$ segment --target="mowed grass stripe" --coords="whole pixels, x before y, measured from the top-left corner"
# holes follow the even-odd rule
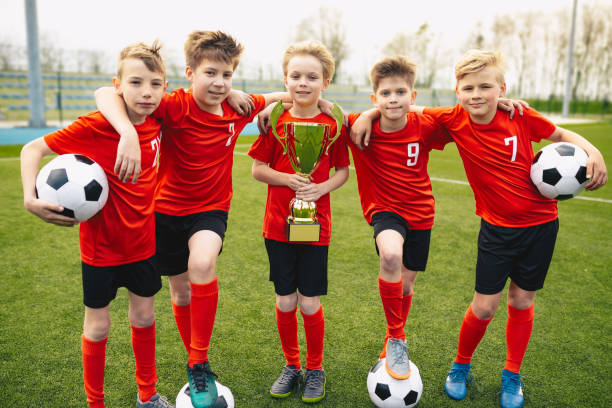
[[[430,177],[430,180],[445,183],[449,183],[462,185],[469,186],[469,182],[462,180],[456,180],[444,178],[434,177]],[[605,199],[593,197],[587,197],[579,195],[573,198],[583,200],[600,202],[608,204],[612,204],[612,200]],[[234,151],[234,155],[248,156],[247,152]],[[355,170],[354,166],[350,165],[349,169],[354,171]]]

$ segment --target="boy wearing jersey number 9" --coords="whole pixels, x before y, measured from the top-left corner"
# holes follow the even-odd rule
[[[595,190],[607,182],[607,170],[601,153],[590,143],[578,134],[556,126],[532,109],[526,110],[523,115],[510,120],[508,116],[496,109],[499,100],[506,91],[502,55],[491,52],[473,50],[467,53],[455,67],[457,96],[460,102],[456,107],[432,108],[413,107],[414,109],[432,117],[449,132],[459,151],[476,200],[476,214],[482,218],[478,244],[475,291],[473,300],[466,312],[460,331],[457,355],[445,382],[445,391],[449,397],[460,400],[466,397],[466,384],[472,381],[471,358],[496,311],[507,279],[511,279],[508,291],[508,317],[506,329],[507,355],[501,378],[500,405],[505,408],[521,407],[524,403],[520,369],[533,327],[535,291],[542,288],[552,257],[558,229],[557,202],[540,195],[530,180],[530,168],[534,156],[532,143],[547,139],[554,142],[570,142],[582,148],[588,154],[587,177],[591,180],[584,189]],[[355,129],[356,137],[364,129]]]
[[[440,149],[451,140],[443,129],[431,118],[409,112],[409,106],[414,103],[416,93],[413,89],[416,73],[416,65],[402,55],[383,59],[374,65],[369,73],[374,93],[370,96],[380,115],[380,119],[374,122],[369,146],[362,150],[359,145],[350,144],[357,176],[358,186],[364,217],[374,230],[375,246],[380,258],[378,285],[386,322],[386,334],[380,358],[386,357],[386,369],[393,378],[406,379],[410,377],[409,355],[404,328],[412,302],[414,282],[418,271],[424,271],[427,263],[431,231],[434,220],[434,199],[427,169],[429,151],[435,148]],[[348,123],[352,124],[359,118],[360,114],[350,114]]]

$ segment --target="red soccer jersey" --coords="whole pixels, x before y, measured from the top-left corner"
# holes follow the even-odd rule
[[[191,90],[178,89],[166,95],[153,115],[163,122],[158,186],[156,193],[155,211],[169,215],[180,216],[206,211],[217,210],[229,211],[231,198],[233,194],[232,179],[233,152],[239,133],[266,105],[263,95],[252,95],[256,107],[249,117],[241,116],[230,107],[226,101],[222,102],[223,116],[212,114],[199,108],[194,98]]]
[[[360,198],[364,216],[368,223],[371,223],[373,214],[380,211],[390,211],[396,213],[405,219],[410,228],[418,230],[431,229],[434,222],[434,199],[430,179],[427,171],[429,152],[433,149],[442,149],[451,139],[441,126],[428,116],[408,113],[406,126],[401,130],[388,133],[381,130],[379,119],[373,123],[370,142],[367,148],[361,150],[351,142],[350,146],[356,171]],[[349,121],[352,126],[360,114],[349,114]]]
[[[95,266],[114,266],[138,261],[154,256],[155,250],[154,195],[157,176],[157,159],[160,137],[160,124],[152,118],[147,118],[143,124],[135,126],[138,133],[140,142],[142,171],[136,184],[130,182],[122,183],[113,171],[119,137],[114,129],[98,111],[80,117],[68,127],[49,134],[44,137],[46,144],[58,154],[72,153],[85,155],[99,164],[105,172],[108,180],[109,192],[107,201],[100,213],[87,221],[80,223],[80,238],[81,258],[85,263]]]
[[[551,221],[557,218],[557,205],[556,201],[545,198],[539,194],[530,179],[530,170],[534,155],[531,142],[537,142],[552,135],[556,126],[533,109],[525,110],[523,116],[517,115],[510,121],[508,113],[498,111],[491,123],[485,125],[473,123],[467,113],[459,103],[456,107],[442,108],[426,108],[424,113],[430,115],[446,128],[454,140],[463,161],[467,177],[473,191],[476,203],[476,214],[491,224],[504,227],[524,227],[536,225]]]
[[[263,237],[282,242],[288,242],[285,233],[286,220],[290,210],[289,206],[290,202],[295,196],[295,192],[287,186],[268,185],[268,193],[263,225]],[[295,173],[287,156],[283,154],[283,149],[270,130],[267,134],[259,136],[250,149],[248,154],[253,158],[269,164],[272,169],[286,173]],[[329,155],[324,155],[319,165],[312,175],[312,182],[321,183],[329,179],[330,169],[337,167],[347,167],[350,163],[347,146],[347,138],[346,129],[343,127],[340,135],[329,150]],[[316,201],[317,211],[317,219],[321,225],[320,242],[309,242],[304,244],[321,245],[329,245],[331,233],[331,222],[330,195],[326,194]],[[337,128],[335,120],[322,113],[313,118],[306,119],[294,117],[287,110],[280,116],[277,126],[278,135],[283,135],[283,122],[309,122],[326,123],[331,125],[331,135],[334,136]]]

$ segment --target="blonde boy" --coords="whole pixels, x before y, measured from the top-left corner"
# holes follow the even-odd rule
[[[427,168],[430,149],[441,149],[450,139],[440,126],[428,117],[408,112],[415,99],[414,83],[416,75],[416,64],[403,56],[383,58],[374,65],[369,74],[374,91],[371,98],[380,115],[380,119],[374,122],[369,147],[363,150],[354,144],[350,144],[357,176],[358,185],[364,217],[374,230],[375,247],[380,258],[378,285],[387,324],[386,337],[380,358],[386,357],[386,368],[390,375],[397,379],[407,379],[410,375],[409,358],[405,338],[404,326],[412,303],[414,282],[418,271],[424,271],[427,263],[431,232],[434,220],[434,199]],[[349,123],[354,124],[360,114],[349,114]]]
[[[80,224],[80,236],[85,314],[82,341],[83,374],[89,408],[104,407],[104,372],[107,340],[110,328],[109,303],[115,298],[118,287],[125,286],[129,292],[129,316],[136,367],[136,381],[138,385],[137,408],[168,408],[173,406],[163,397],[159,397],[154,387],[157,380],[155,361],[155,324],[153,296],[161,287],[160,276],[152,261],[155,251],[153,201],[156,182],[160,124],[148,116],[159,106],[166,86],[164,65],[156,42],[150,46],[140,43],[128,46],[120,53],[117,77],[113,78],[114,91],[125,105],[130,122],[135,126],[145,168],[138,184],[123,185],[113,171],[118,134],[98,111],[79,118],[69,126],[26,144],[20,154],[25,208],[45,221],[58,225],[73,226],[76,220],[60,215],[64,208],[36,199],[35,186],[36,175],[42,157],[55,152],[59,154],[74,153],[87,156],[101,165],[107,176],[110,192],[105,206],[98,215]]]
[[[320,299],[327,291],[327,258],[331,229],[330,192],[342,186],[347,181],[349,160],[345,129],[331,147],[328,154],[323,156],[319,165],[309,179],[295,173],[279,142],[275,138],[271,130],[265,134],[261,134],[251,147],[249,154],[254,159],[252,174],[255,179],[268,184],[268,194],[263,226],[263,234],[270,263],[270,279],[274,284],[276,295],[276,320],[286,364],[281,374],[271,387],[270,394],[276,398],[284,398],[289,396],[302,377],[296,312],[298,304],[303,318],[307,347],[305,384],[302,400],[308,403],[317,402],[324,398],[326,377],[322,366],[324,342],[324,317]],[[333,75],[335,64],[328,50],[319,41],[292,44],[285,52],[283,59],[284,82],[292,100],[293,106],[279,117],[277,128],[278,133],[283,135],[283,122],[316,122],[331,125],[331,135],[336,135],[336,121],[322,113],[317,104],[321,93],[327,88]],[[317,218],[321,225],[320,241],[316,242],[300,243],[289,243],[285,234],[285,226],[290,201],[294,198],[317,203]],[[336,171],[329,176],[332,167]]]
[[[466,312],[460,331],[457,355],[445,383],[446,393],[453,399],[464,399],[467,392],[466,384],[471,381],[471,359],[498,307],[507,278],[511,280],[508,291],[508,317],[506,329],[507,355],[501,378],[500,405],[505,408],[521,407],[524,403],[520,367],[532,332],[536,291],[542,288],[552,258],[558,227],[557,203],[538,194],[530,179],[530,168],[534,156],[532,143],[547,139],[554,142],[563,141],[573,143],[584,149],[588,153],[587,176],[591,180],[585,189],[595,190],[607,182],[607,170],[601,153],[590,143],[578,134],[556,126],[531,108],[511,121],[507,114],[497,110],[498,100],[504,96],[506,89],[503,60],[499,53],[471,49],[454,68],[457,80],[456,91],[460,104],[450,108],[415,108],[432,117],[448,131],[457,145],[476,201],[476,214],[482,218],[478,244],[475,291],[473,300]]]
[[[270,103],[281,99],[285,94],[250,95],[255,107],[249,116],[243,116],[228,104],[227,99],[232,88],[232,77],[244,48],[234,38],[220,31],[193,31],[185,43],[186,75],[192,86],[188,90],[178,89],[164,96],[158,109],[152,115],[163,123],[158,183],[155,200],[157,259],[162,275],[168,275],[173,310],[181,338],[189,355],[187,369],[192,404],[197,408],[206,408],[214,403],[218,395],[215,383],[215,376],[209,365],[208,352],[216,314],[219,290],[216,272],[216,260],[221,251],[233,192],[231,174],[234,148],[238,135],[260,110]],[[134,136],[122,105],[107,89],[96,90],[96,98],[102,112],[122,135],[129,139]]]

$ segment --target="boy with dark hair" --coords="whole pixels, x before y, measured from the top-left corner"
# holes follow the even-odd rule
[[[456,93],[461,104],[448,108],[413,108],[432,117],[448,131],[459,150],[476,203],[476,214],[482,218],[479,237],[474,298],[467,310],[460,331],[457,355],[445,383],[445,390],[449,397],[459,400],[466,397],[466,384],[472,381],[471,359],[498,307],[507,278],[511,279],[508,291],[508,319],[506,328],[507,356],[501,377],[500,405],[505,408],[518,408],[524,405],[520,368],[532,332],[536,291],[542,288],[552,257],[558,229],[557,202],[540,196],[530,179],[530,170],[534,155],[531,143],[547,139],[554,142],[570,142],[582,148],[589,157],[587,164],[588,190],[595,190],[607,183],[607,171],[602,155],[592,144],[576,133],[556,126],[532,109],[526,110],[523,115],[511,120],[503,113],[497,111],[497,106],[506,89],[503,63],[501,54],[471,49],[454,68],[457,80]],[[355,129],[356,140],[362,133],[362,129]]]
[[[80,224],[80,238],[85,315],[82,339],[83,374],[89,408],[104,407],[104,381],[106,345],[110,328],[109,304],[115,298],[118,287],[125,286],[129,292],[129,315],[136,366],[136,380],[138,385],[137,408],[168,408],[173,406],[156,392],[154,295],[161,289],[160,275],[153,262],[155,252],[153,200],[156,182],[160,134],[160,124],[149,116],[159,105],[166,86],[164,65],[159,52],[159,46],[156,42],[149,46],[139,43],[128,46],[120,53],[117,77],[113,78],[114,90],[125,105],[130,122],[135,126],[145,168],[138,184],[123,184],[113,171],[118,134],[98,111],[79,118],[69,126],[26,144],[21,152],[21,169],[26,209],[48,222],[58,225],[73,226],[76,220],[58,214],[64,209],[36,198],[35,187],[36,174],[42,158],[54,152],[60,154],[73,153],[85,155],[99,164],[105,171],[109,186],[108,200],[99,214]]]
[[[380,115],[380,119],[374,122],[369,148],[362,150],[350,143],[364,217],[374,230],[375,247],[380,259],[378,282],[379,291],[387,324],[386,336],[380,358],[386,357],[386,368],[390,375],[397,379],[407,379],[410,375],[408,348],[406,344],[404,328],[412,302],[414,282],[418,271],[424,271],[427,263],[431,232],[434,220],[434,199],[430,180],[427,171],[429,151],[434,148],[441,149],[450,139],[444,130],[430,118],[409,112],[409,106],[414,103],[416,92],[413,88],[416,74],[416,64],[401,55],[382,59],[374,65],[369,74],[374,93],[370,96]],[[349,114],[349,123],[354,123],[360,114]]]
[[[185,42],[186,75],[192,86],[188,90],[178,89],[164,95],[159,107],[151,115],[163,123],[158,184],[155,197],[155,214],[157,249],[157,260],[161,273],[168,276],[173,311],[182,340],[189,355],[187,369],[192,404],[197,408],[205,408],[214,403],[218,395],[215,383],[215,375],[210,368],[208,354],[217,308],[219,290],[216,272],[216,259],[221,252],[233,192],[231,175],[234,149],[238,135],[260,110],[270,103],[286,98],[286,93],[272,93],[264,95],[251,95],[255,107],[249,116],[242,116],[226,101],[232,88],[232,76],[238,64],[243,47],[231,36],[219,31],[193,31]],[[96,90],[96,98],[101,111],[128,142],[133,145],[133,129],[127,120],[123,104],[107,89]]]

